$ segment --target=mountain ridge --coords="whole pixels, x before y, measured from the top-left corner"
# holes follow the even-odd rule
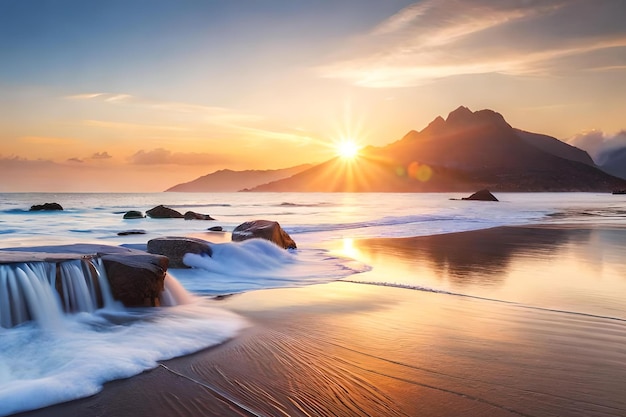
[[[313,166],[312,164],[302,164],[297,166],[274,170],[249,170],[237,171],[229,169],[221,169],[197,178],[188,182],[175,185],[165,190],[165,192],[236,192],[244,189],[290,176]]]
[[[546,135],[527,132],[512,127],[500,113],[487,109],[474,112],[461,105],[444,119],[439,115],[421,131],[411,130],[399,140],[382,147],[368,147],[356,161],[345,161],[335,158],[287,178],[257,186],[249,191],[344,191],[375,192],[470,191],[487,187],[495,191],[608,191],[626,187],[626,181],[603,172],[596,166],[586,152]]]

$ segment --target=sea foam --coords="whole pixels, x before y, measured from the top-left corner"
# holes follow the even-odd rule
[[[305,248],[292,251],[285,250],[263,239],[252,239],[241,242],[234,242],[211,244],[212,252],[211,257],[193,254],[186,254],[182,261],[193,269],[174,269],[170,271],[186,288],[196,294],[211,295],[234,293],[264,288],[292,287],[330,282],[357,273],[367,271],[370,267],[354,260],[330,255],[326,250]]]
[[[133,309],[101,309],[91,313],[86,312],[63,316],[61,325],[51,329],[34,322],[28,322],[10,329],[0,328],[0,417],[92,395],[101,390],[104,383],[113,380],[132,376],[157,366],[159,361],[191,353],[223,342],[233,337],[247,325],[244,319],[234,314],[212,306],[210,300],[187,296],[187,304],[168,307]]]

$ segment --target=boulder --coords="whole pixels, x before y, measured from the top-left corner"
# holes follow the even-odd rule
[[[152,218],[183,218],[183,215],[179,212],[173,209],[166,207],[162,205],[159,205],[147,211],[146,210],[146,215]]]
[[[32,205],[29,211],[62,211],[63,207],[59,204],[55,202],[53,203],[46,203],[39,205]]]
[[[232,241],[242,241],[254,238],[260,238],[268,240],[285,249],[296,249],[296,244],[286,231],[284,231],[278,222],[265,220],[256,220],[243,223],[235,228],[232,233]]]
[[[214,226],[209,228],[206,230],[213,232],[221,232],[223,231],[223,227],[221,226]]]
[[[143,251],[123,247],[93,244],[72,244],[65,245],[7,248],[0,250],[0,265],[5,263],[50,262],[56,263],[65,261],[95,258],[101,258],[106,271],[113,298],[120,301],[127,307],[152,306],[160,305],[159,296],[164,287],[164,280],[168,265],[168,257],[147,253]],[[57,291],[60,290],[60,283],[57,279]]]
[[[210,215],[197,213],[192,211],[187,211],[184,215],[184,219],[187,220],[216,220],[210,216]]]
[[[190,268],[183,263],[183,258],[186,253],[201,254],[211,256],[212,250],[207,241],[201,239],[188,237],[162,237],[149,240],[147,244],[147,251],[152,254],[164,255],[168,258],[170,267],[175,268]]]
[[[168,257],[145,253],[130,253],[110,254],[102,255],[101,257],[107,274],[113,297],[128,307],[155,306],[160,305],[159,296],[164,289],[164,281],[168,265]]]
[[[471,196],[464,198],[461,199],[463,200],[467,200],[488,201],[499,201],[489,190],[485,189],[478,191],[471,195]]]
[[[132,210],[127,212],[123,215],[123,219],[136,219],[143,218],[145,217],[141,211]]]

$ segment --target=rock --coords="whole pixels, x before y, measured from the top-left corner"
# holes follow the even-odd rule
[[[39,205],[32,205],[29,211],[62,211],[63,207],[59,204],[55,202],[53,203],[46,203]]]
[[[478,191],[471,195],[471,196],[464,198],[461,199],[463,200],[467,200],[488,201],[499,201],[489,190],[485,189]]]
[[[123,215],[123,219],[136,219],[143,218],[145,217],[141,211],[132,210],[127,212]]]
[[[223,227],[221,226],[214,226],[207,229],[209,231],[215,232],[219,232],[223,231]]]
[[[137,253],[113,254],[107,254],[101,256],[107,274],[113,297],[122,302],[126,307],[156,306],[160,305],[159,296],[164,289],[164,281],[168,265],[168,257],[133,251]]]
[[[105,268],[113,297],[128,307],[151,306],[160,305],[159,296],[164,287],[165,274],[168,266],[168,257],[147,253],[143,251],[116,246],[112,246],[93,244],[73,244],[67,245],[7,248],[0,250],[0,264],[22,262],[52,262],[56,263],[65,261],[95,258],[101,258]]]
[[[166,207],[162,205],[159,205],[147,211],[146,210],[146,215],[152,218],[183,218],[183,215],[179,212],[173,209]]]
[[[149,240],[147,244],[147,250],[149,253],[163,255],[169,258],[170,267],[175,268],[190,268],[181,261],[186,253],[200,254],[211,256],[212,252],[211,248],[207,242],[201,239],[186,237],[162,237]]]
[[[122,231],[117,233],[118,237],[119,236],[133,235],[146,234],[146,231],[142,229],[131,229],[133,230]]]
[[[232,237],[232,241],[242,241],[254,238],[260,238],[268,240],[285,249],[296,249],[296,244],[286,231],[284,231],[278,222],[265,220],[253,220],[255,221],[246,222],[238,226],[233,230]]]
[[[187,220],[216,220],[210,216],[210,215],[197,213],[192,211],[187,211],[184,215],[184,219]]]

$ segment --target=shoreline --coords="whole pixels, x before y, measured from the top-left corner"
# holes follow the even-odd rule
[[[370,284],[382,277],[399,279],[418,273],[432,285],[453,285],[467,292],[478,291],[508,302],[503,303],[430,292],[338,281],[298,288],[259,290],[224,297],[210,303],[241,315],[253,325],[225,343],[185,356],[165,361],[162,366],[125,380],[111,381],[95,396],[16,415],[25,417],[126,415],[147,416],[315,415],[464,416],[615,415],[626,414],[626,403],[622,394],[626,386],[626,370],[610,364],[626,362],[626,352],[618,348],[626,343],[626,324],[603,317],[572,316],[570,311],[543,311],[535,308],[520,291],[533,285],[557,285],[546,281],[553,274],[552,265],[585,281],[594,266],[591,256],[589,270],[575,263],[592,247],[600,253],[605,269],[624,267],[622,240],[626,227],[607,225],[548,225],[508,226],[457,233],[406,238],[388,238],[355,240],[352,252],[373,265],[373,270],[350,277]],[[527,296],[535,302],[555,303],[540,293]],[[511,303],[503,296],[520,298]],[[522,288],[514,285],[521,278]]]

